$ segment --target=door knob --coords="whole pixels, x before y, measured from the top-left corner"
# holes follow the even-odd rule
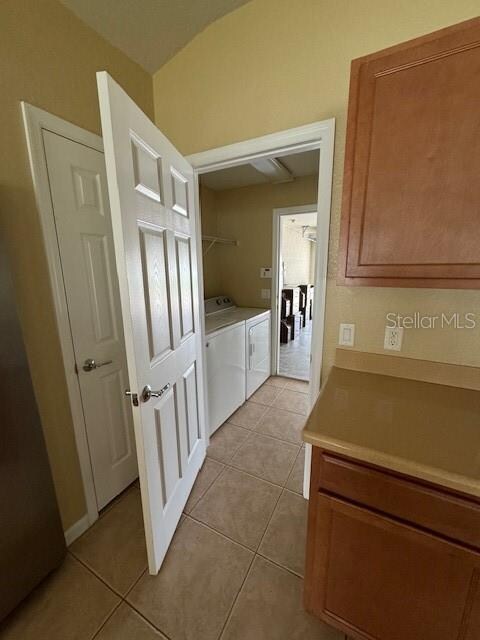
[[[82,367],[85,372],[89,372],[100,367],[107,365],[112,363],[112,360],[97,363],[94,359],[86,359],[84,362],[83,367]]]
[[[148,402],[151,397],[158,398],[162,396],[171,386],[168,382],[163,388],[157,391],[152,390],[150,385],[146,385],[143,389],[141,393],[141,398],[142,402]]]

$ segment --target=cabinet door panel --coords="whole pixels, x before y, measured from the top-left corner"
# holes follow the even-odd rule
[[[316,498],[316,519],[315,538],[314,569],[307,577],[313,585],[307,607],[328,622],[355,633],[358,637],[375,640],[447,640],[469,638],[475,623],[477,602],[479,597],[480,555],[423,532],[319,493]]]
[[[480,167],[480,143],[476,105],[480,103],[480,20],[476,19],[354,61],[352,66],[345,170],[342,233],[343,254],[340,277],[349,284],[367,284],[407,286],[480,286],[480,232],[478,204],[480,200],[480,183],[477,178]]]

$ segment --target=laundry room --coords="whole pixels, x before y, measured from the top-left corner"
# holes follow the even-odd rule
[[[264,406],[281,405],[285,398],[286,410],[303,414],[306,410],[310,376],[310,360],[315,274],[319,156],[319,149],[312,149],[304,152],[254,159],[250,162],[218,169],[200,175],[200,199],[205,310],[206,381],[208,397],[210,434],[225,424],[243,423],[242,415],[248,415],[248,425],[259,429]],[[273,392],[271,386],[275,383],[294,395]]]

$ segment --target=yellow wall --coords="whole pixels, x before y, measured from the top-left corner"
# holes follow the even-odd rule
[[[148,114],[153,115],[153,105],[151,77],[125,56],[98,36],[55,0],[2,0],[0,7],[0,232],[5,235],[16,279],[19,310],[38,404],[43,425],[64,527],[68,528],[85,514],[85,504],[58,339],[56,332],[51,293],[38,216],[35,206],[19,102],[24,100],[97,133],[100,129],[95,71],[107,69]]]
[[[354,58],[473,17],[479,13],[478,0],[282,0],[254,0],[216,22],[199,35],[153,76],[156,123],[184,153],[191,153],[334,116],[337,123],[328,292],[325,366],[332,364],[339,322],[356,322],[356,349],[382,353],[386,313],[419,311],[424,313],[480,311],[480,291],[447,291],[377,288],[349,288],[336,286],[337,250],[350,61]],[[454,363],[480,365],[480,322],[476,331],[446,330],[433,331],[411,330],[406,332],[402,355]]]
[[[219,236],[238,240],[239,246],[221,245],[215,246],[207,255],[204,264],[205,297],[210,297],[222,294],[230,295],[238,305],[253,307],[270,308],[270,300],[261,299],[261,288],[271,289],[271,280],[260,278],[260,267],[272,267],[272,231],[273,209],[278,208],[316,203],[318,183],[316,175],[297,179],[295,181],[281,184],[262,184],[233,189],[214,191],[203,188],[201,198],[202,222],[202,232],[207,233],[204,223],[211,224],[212,212],[215,214],[216,232]]]

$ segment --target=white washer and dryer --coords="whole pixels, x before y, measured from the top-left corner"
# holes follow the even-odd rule
[[[270,310],[256,308],[236,307],[233,301],[227,296],[219,296],[205,300],[206,367],[210,434],[219,428],[261,385],[270,376],[271,366],[271,343]]]

